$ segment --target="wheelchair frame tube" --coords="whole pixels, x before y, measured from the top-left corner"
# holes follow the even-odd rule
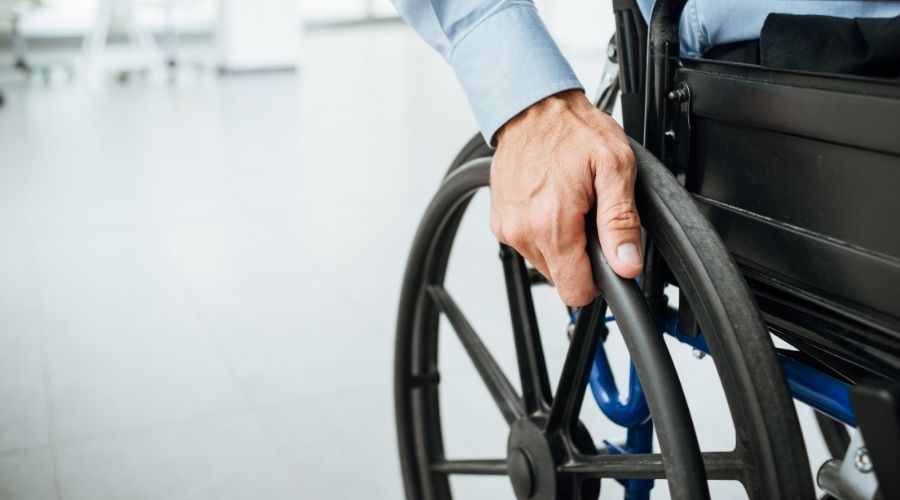
[[[596,402],[606,416],[616,424],[625,427],[631,427],[639,425],[647,421],[650,417],[650,412],[634,364],[630,363],[628,391],[627,398],[623,398],[618,391],[605,350],[602,345],[597,350],[589,379],[591,391]]]
[[[794,398],[835,419],[848,425],[856,427],[856,420],[850,401],[850,385],[803,363],[779,354],[778,359],[786,378],[790,390]],[[679,317],[676,311],[669,309],[661,319],[663,331],[680,341],[702,352],[710,354],[702,333],[693,338],[678,329]]]
[[[778,359],[783,370],[793,397],[820,412],[840,422],[856,428],[857,423],[850,399],[850,385],[794,359],[779,354]],[[617,424],[630,429],[646,420],[643,410],[646,406],[640,381],[632,374],[629,385],[629,397],[623,400],[620,396],[610,369],[609,362],[603,346],[600,345],[595,359],[590,379],[591,391],[599,407],[608,418]],[[709,354],[709,350],[702,333],[693,338],[678,329],[679,317],[676,310],[669,309],[666,314],[658,318],[660,329],[685,344],[704,353]]]
[[[665,133],[669,120],[667,95],[672,86],[680,52],[679,39],[679,25],[681,14],[687,0],[656,0],[653,5],[649,27],[646,70],[645,97],[645,111],[643,145],[665,164],[671,168],[667,154]]]

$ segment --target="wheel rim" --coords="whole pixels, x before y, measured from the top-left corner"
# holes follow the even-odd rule
[[[566,408],[555,411],[531,302],[530,284],[522,257],[506,248],[502,254],[523,394],[519,397],[442,285],[456,229],[474,191],[487,183],[489,159],[481,159],[451,173],[423,219],[407,268],[399,316],[395,373],[398,434],[408,498],[450,499],[449,474],[509,475],[517,498],[597,498],[601,477],[669,478],[672,498],[708,498],[705,479],[734,479],[743,482],[751,498],[798,498],[812,496],[808,469],[791,466],[783,474],[772,470],[776,449],[805,457],[795,417],[765,420],[751,410],[747,418],[733,416],[748,405],[745,379],[734,384],[735,368],[729,363],[716,362],[722,381],[743,390],[742,396],[725,391],[735,424],[737,444],[735,451],[700,454],[688,413],[686,428],[666,428],[666,413],[679,404],[687,412],[680,386],[674,391],[650,383],[648,401],[660,432],[661,454],[633,455],[597,455],[587,431],[577,423],[581,398],[571,394],[583,394],[592,354],[596,348],[598,321],[602,321],[599,302],[583,310],[563,372],[573,383],[558,385],[556,399],[569,402]],[[487,460],[448,460],[444,457],[438,400],[437,321],[440,314],[447,316],[511,428],[506,459]],[[658,182],[662,171],[643,169],[639,175],[638,200],[659,205],[655,210],[640,206],[642,216],[651,223],[663,223],[668,216],[659,197],[669,195],[652,191],[640,179]],[[701,305],[698,316],[705,332],[714,333],[729,316],[715,309],[721,305],[702,297],[690,297]],[[624,330],[646,331],[647,312],[634,310],[642,297],[633,297],[616,297],[613,309],[628,310],[620,322],[643,321],[644,325],[621,325]],[[680,282],[699,278],[691,270],[691,257],[664,247],[664,256]],[[713,356],[747,365],[746,353],[727,349],[727,335],[708,335]],[[761,384],[750,384],[754,394],[765,394],[765,401],[790,402],[782,379],[780,395],[777,381],[766,380]],[[604,290],[615,277],[603,262],[598,248],[592,250],[595,278]],[[796,432],[780,446],[774,445],[772,434],[784,436],[794,425]],[[685,235],[659,233],[660,241],[676,241]],[[648,346],[638,347],[633,338],[628,350],[639,353]],[[642,381],[657,367],[643,366]],[[763,328],[757,316],[750,328]],[[765,349],[768,337],[757,333]],[[772,353],[771,365],[778,370]]]

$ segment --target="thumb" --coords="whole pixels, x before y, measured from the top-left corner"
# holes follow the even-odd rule
[[[634,278],[640,275],[643,269],[643,263],[641,237],[641,225],[634,198],[635,169],[633,163],[629,166],[612,167],[605,173],[598,172],[595,188],[597,199],[597,225],[600,244],[605,257],[616,274],[624,278]]]

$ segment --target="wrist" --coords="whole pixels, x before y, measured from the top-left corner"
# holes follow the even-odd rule
[[[592,105],[581,89],[569,89],[546,97],[536,102],[516,115],[504,124],[495,135],[495,141],[498,146],[503,143],[506,136],[514,136],[527,131],[533,133],[549,125],[557,123],[557,118],[567,114],[577,114],[585,109],[594,109]]]

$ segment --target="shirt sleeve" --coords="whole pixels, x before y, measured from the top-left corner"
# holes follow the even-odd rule
[[[489,143],[500,127],[515,115],[543,98],[564,90],[584,89],[541,20],[531,0],[393,0],[400,13],[417,32],[449,62],[461,84],[484,137]]]

